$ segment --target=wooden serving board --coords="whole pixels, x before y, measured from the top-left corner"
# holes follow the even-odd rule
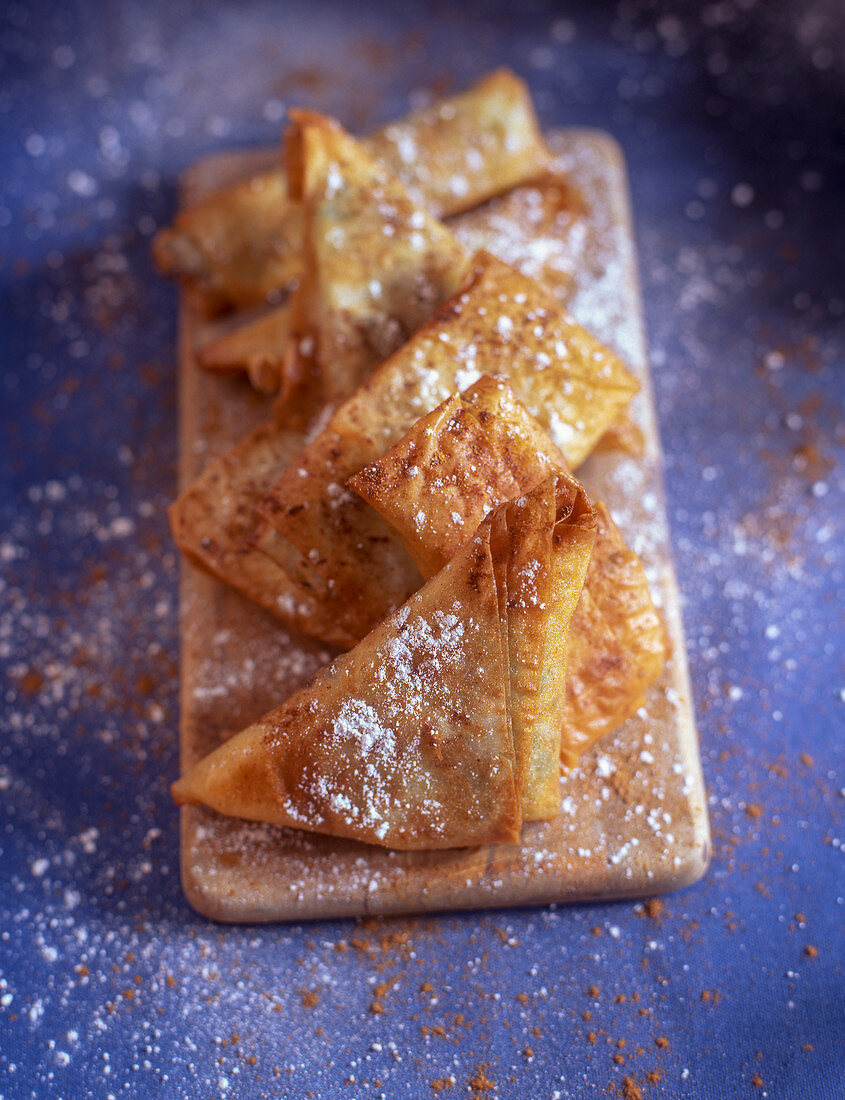
[[[182,810],[182,879],[188,900],[202,914],[223,921],[266,921],[493,907],[656,894],[692,883],[704,873],[709,859],[709,830],[676,583],[671,565],[661,472],[662,462],[645,345],[624,164],[614,140],[593,130],[556,131],[549,139],[564,167],[589,201],[590,215],[579,248],[575,290],[568,307],[582,323],[621,354],[643,384],[631,413],[645,440],[641,453],[601,449],[578,471],[591,495],[607,503],[623,533],[642,558],[670,637],[671,657],[639,713],[590,752],[561,783],[561,813],[553,821],[525,826],[521,844],[423,853],[398,852],[225,817],[199,807]],[[322,646],[294,635],[238,594],[185,562],[181,582],[181,763],[184,770],[226,738],[284,699],[333,655]],[[194,353],[215,331],[183,303],[180,341],[181,487],[191,483],[209,459],[234,444],[268,414],[268,403],[240,380],[210,376],[197,367]],[[276,151],[218,155],[194,167],[184,181],[186,202],[271,163]]]

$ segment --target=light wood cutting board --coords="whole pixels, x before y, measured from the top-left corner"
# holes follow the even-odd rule
[[[182,879],[187,898],[200,913],[222,921],[267,921],[508,906],[656,894],[689,884],[704,874],[709,858],[709,830],[676,583],[670,559],[661,470],[662,461],[646,353],[624,164],[614,140],[596,131],[573,130],[552,133],[549,141],[591,207],[569,308],[582,323],[621,354],[643,385],[631,412],[645,439],[642,455],[603,449],[578,470],[590,494],[608,504],[624,535],[643,560],[669,635],[672,656],[638,714],[584,757],[576,770],[561,779],[561,813],[554,821],[524,826],[522,844],[425,853],[399,852],[227,818],[197,806],[182,809]],[[284,699],[333,655],[322,646],[290,633],[268,614],[186,562],[181,578],[181,763],[184,770],[226,738]],[[187,487],[210,458],[231,446],[268,415],[268,403],[240,380],[210,376],[196,366],[195,351],[216,331],[183,302],[180,331],[180,486]],[[270,164],[277,152],[220,154],[195,166],[184,179],[185,202]]]

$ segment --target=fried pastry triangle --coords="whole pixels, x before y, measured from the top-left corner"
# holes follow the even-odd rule
[[[482,250],[489,252],[531,278],[536,279],[553,292],[560,302],[565,302],[572,292],[576,277],[584,274],[586,242],[589,238],[588,219],[589,208],[583,194],[573,186],[561,171],[551,170],[539,178],[520,185],[482,205],[450,219],[447,223],[461,244],[472,254]]]
[[[513,73],[501,68],[462,93],[441,99],[381,129],[363,141],[366,150],[399,178],[412,197],[434,216],[441,217],[469,209],[544,171],[550,162],[526,84]],[[182,280],[203,314],[261,304],[299,276],[301,269],[302,223],[299,205],[290,198],[284,170],[280,165],[217,192],[179,215],[172,227],[161,231],[154,241],[154,259],[162,273]]]
[[[484,372],[505,375],[517,397],[558,442],[566,457],[582,458],[635,392],[638,385],[617,357],[577,325],[541,286],[486,254],[479,255],[466,286],[389,359],[379,366],[369,380],[336,411],[330,422],[280,478],[260,504],[255,546],[274,557],[280,534],[324,577],[343,609],[341,623],[346,631],[360,638],[388,612],[402,603],[419,582],[413,564],[387,523],[345,487],[346,480],[396,442],[419,419],[456,391],[472,384]]]
[[[540,484],[562,460],[551,442],[520,406],[503,380],[483,378],[463,394],[452,397],[416,424],[394,447],[350,479],[347,484],[384,516],[402,539],[405,548],[426,577],[436,572],[454,555],[490,510]],[[573,614],[569,634],[567,705],[558,731],[560,755],[566,766],[572,766],[580,753],[635,712],[646,689],[658,678],[665,661],[665,632],[651,600],[641,561],[627,546],[604,506],[598,503],[595,544],[581,598]]]
[[[323,394],[332,405],[350,395],[381,360],[389,356],[462,284],[470,259],[449,230],[410,198],[404,186],[333,120],[314,112],[292,111],[285,149],[290,195],[302,204],[304,224],[301,281],[291,300],[291,354],[304,362],[290,365],[293,377],[308,376],[312,363],[317,366]]]
[[[364,640],[317,675],[312,683],[195,765],[172,787],[177,803],[201,803],[224,814],[330,834],[401,849],[445,848],[517,840],[523,814],[549,816],[557,810],[557,752],[550,774],[556,797],[549,802],[549,749],[534,744],[543,735],[538,718],[553,704],[547,681],[554,683],[565,652],[566,616],[551,609],[547,595],[558,588],[569,611],[574,607],[587,565],[595,520],[581,489],[567,478],[550,477],[533,493],[494,512],[450,563]],[[514,685],[525,699],[518,707],[519,743],[514,742],[512,716]]]
[[[584,214],[586,209],[582,197],[560,176],[551,173],[529,184],[522,185],[482,206],[454,217],[446,224],[461,246],[473,254],[482,248],[552,290],[559,301],[564,302],[572,287],[583,249]],[[263,392],[276,392],[281,385],[284,360],[289,338],[289,307],[286,302],[204,346],[198,357],[201,366],[213,371],[241,371],[247,374],[253,386]]]
[[[181,212],[170,227],[160,230],[153,240],[152,252],[155,265],[162,274],[179,280],[199,313],[207,318],[230,310],[263,304],[290,286],[298,274],[301,243],[301,220],[295,205],[289,201],[286,179],[280,166],[268,171],[260,172],[212,194]]]
[[[369,153],[388,167],[400,179],[414,199],[440,218],[464,212],[546,171],[552,160],[543,139],[529,90],[525,82],[510,70],[500,67],[463,92],[438,100],[379,130],[364,141]]]
[[[417,421],[394,446],[350,478],[346,484],[381,514],[400,536],[409,554],[426,578],[439,571],[491,510],[531,489],[550,472],[563,471],[566,465],[561,451],[517,399],[505,378],[483,375],[463,393],[455,393],[433,411]]]
[[[226,814],[329,833],[398,848],[435,848],[511,840],[518,836],[519,814],[506,690],[507,662],[500,643],[498,598],[487,527],[459,557],[349,653],[342,656],[284,704],[216,750],[173,786],[177,802],[200,802]]]
[[[254,507],[283,470],[302,448],[303,436],[270,420],[259,426],[231,450],[212,460],[198,477],[169,509],[169,517],[176,544],[191,562],[229,585],[299,630],[342,648],[349,648],[357,639],[342,628],[324,581],[315,571],[303,576],[308,564],[303,562],[300,575],[255,549],[251,542],[256,520]]]
[[[384,518],[344,485],[348,477],[369,461],[373,453],[362,441],[342,438],[325,429],[308,445],[280,477],[281,482],[291,472],[289,503],[282,504],[278,481],[255,507],[257,513],[252,546],[288,571],[294,556],[308,564],[323,579],[337,606],[337,625],[355,638],[363,638],[384,616],[402,604],[423,582],[421,574]],[[321,625],[315,616],[314,627]]]
[[[485,252],[479,252],[463,287],[402,348],[374,372],[358,393],[337,410],[331,425],[339,434],[368,440],[380,453],[398,439],[421,416],[433,409],[455,391],[465,389],[484,373],[506,377],[518,399],[559,446],[569,464],[576,469],[638,391],[640,386],[617,355],[579,325],[544,286]]]

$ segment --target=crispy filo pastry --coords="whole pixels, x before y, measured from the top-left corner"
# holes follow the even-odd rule
[[[302,232],[299,214],[295,205],[290,202],[284,174],[280,166],[253,175],[219,191],[214,192],[181,212],[170,227],[160,230],[153,239],[152,252],[154,263],[162,274],[179,280],[198,313],[204,317],[213,317],[232,309],[246,308],[280,299],[298,274]]]
[[[500,639],[498,597],[487,525],[486,536],[470,542],[467,551],[365,639],[318,674],[312,683],[199,762],[173,786],[175,801],[205,804],[220,813],[403,849],[442,848],[517,840],[521,822],[507,691],[509,681],[507,661]]]
[[[516,499],[554,472],[566,472],[565,458],[549,436],[519,403],[507,379],[484,375],[464,392],[453,394],[429,414],[419,419],[397,443],[345,483],[385,518],[398,535],[425,578],[432,576],[446,564],[489,512],[506,501]]]
[[[471,258],[447,228],[412,199],[403,185],[333,120],[313,112],[293,111],[285,145],[287,175],[292,196],[302,204],[304,226],[302,278],[290,302],[290,336],[285,371],[295,380],[317,377],[323,400],[334,405],[354,392],[378,363],[389,356],[463,284]]]
[[[464,287],[392,357],[380,365],[360,390],[337,409],[328,424],[285,472],[260,504],[255,546],[282,564],[289,562],[291,545],[326,582],[343,609],[341,623],[352,634],[360,638],[391,610],[400,605],[420,583],[419,572],[387,522],[345,486],[346,480],[400,439],[418,419],[486,373],[505,375],[518,399],[551,435],[572,466],[582,459],[639,387],[619,359],[575,323],[544,288],[486,254],[480,254]]]
[[[393,447],[346,483],[381,514],[401,536],[404,547],[426,577],[439,571],[495,506],[533,488],[563,463],[562,455],[517,401],[504,380],[483,378],[463,394],[455,395],[421,420]],[[584,750],[633,714],[666,662],[665,630],[651,600],[646,575],[639,558],[628,547],[603,504],[596,503],[597,527],[594,549],[580,600],[571,622],[567,671],[567,704],[563,719],[561,759],[570,768]]]
[[[254,320],[241,325],[205,345],[196,356],[200,366],[212,372],[221,373],[244,372],[255,390],[272,395],[277,392],[282,382],[284,358],[289,346],[290,330],[290,305],[287,301]]]
[[[469,255],[483,249],[551,289],[563,304],[574,286],[574,275],[583,251],[586,207],[581,196],[559,175],[549,174],[533,183],[524,185],[473,210],[450,219],[448,227]],[[285,303],[205,346],[198,356],[200,364],[211,371],[244,371],[257,389],[273,393],[281,386],[285,356],[290,353],[289,304]],[[381,279],[375,279],[383,294],[366,303],[366,289],[353,296],[357,309],[355,342],[358,347],[368,344],[384,359],[389,347],[425,319],[423,301],[406,303],[404,294],[399,296],[398,309],[386,298]],[[380,244],[378,260],[383,269],[393,272],[401,257],[391,256],[390,246],[394,228],[372,205],[371,197],[369,215],[373,233],[354,231],[367,250],[364,259],[375,260],[369,253],[373,240]],[[423,288],[427,277],[427,256],[416,248],[405,252],[404,259],[410,261],[406,274],[408,285],[418,270]],[[341,255],[329,253],[334,262],[323,274],[324,281],[333,266],[345,284],[351,280],[345,263],[353,243],[350,239]],[[368,287],[373,278],[365,271],[359,271],[359,289]],[[324,230],[321,235],[325,243],[332,240],[335,233]],[[366,188],[361,195],[362,208],[369,202]],[[453,240],[447,250],[457,250]],[[331,296],[338,299],[337,289]]]
[[[491,73],[465,92],[436,101],[364,139],[365,149],[400,179],[413,198],[437,218],[467,210],[543,172],[551,163],[526,85],[513,72],[503,69]],[[265,303],[299,276],[302,235],[301,211],[290,197],[283,167],[279,165],[213,194],[180,214],[173,226],[158,233],[153,245],[154,260],[162,273],[182,280],[198,307],[205,315]]]
[[[571,468],[576,469],[638,391],[640,386],[619,357],[575,321],[546,288],[486,252],[478,252],[463,287],[395,354],[378,368],[358,392],[338,409],[330,424],[341,435],[366,441],[381,453],[399,439],[418,418],[436,407],[456,390],[464,390],[484,373],[506,377],[520,402],[548,433],[561,450]]]
[[[300,433],[283,428],[273,419],[259,426],[231,450],[211,461],[200,475],[170,508],[168,513],[176,544],[193,564],[225,582],[295,628],[341,648],[348,648],[358,640],[341,627],[324,579],[312,571],[308,574],[306,562],[296,562],[289,572],[272,559],[256,550],[250,541],[256,521],[255,506],[284,469],[301,450],[305,438]]]
[[[549,816],[559,809],[556,755],[549,792],[545,790],[548,750],[534,759],[534,741],[546,712],[561,704],[554,691],[558,664],[565,656],[566,615],[549,614],[550,603],[574,608],[584,578],[594,533],[594,514],[581,489],[571,479],[551,477],[532,494],[493,513],[444,569],[354,648],[318,674],[312,683],[194,766],[172,788],[177,803],[201,803],[223,814],[339,836],[398,849],[434,849],[517,841],[524,813]],[[519,736],[515,742],[512,713],[514,689],[525,697],[518,709]],[[556,586],[562,589],[562,600],[549,599]],[[528,625],[530,642],[521,633]]]
[[[545,820],[558,814],[560,806],[559,784],[561,739],[566,703],[567,642],[571,619],[581,593],[595,537],[595,514],[581,486],[571,475],[561,473],[549,476],[516,501],[506,503],[491,513],[494,559],[499,563],[498,576],[500,608],[507,608],[500,621],[507,623],[510,676],[509,694],[514,746],[525,758],[524,772],[517,770],[525,821]],[[507,545],[508,555],[494,553],[497,546]],[[552,536],[547,541],[542,535],[548,530]]]
[[[573,767],[582,752],[634,714],[644,700],[645,693],[660,676],[668,656],[666,629],[651,600],[647,578],[640,559],[627,545],[605,506],[596,504],[596,540],[582,597],[574,614],[570,631],[570,660],[560,757],[566,767]]]

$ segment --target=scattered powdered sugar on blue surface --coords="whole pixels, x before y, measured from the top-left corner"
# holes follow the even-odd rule
[[[9,60],[0,109],[9,126],[0,227],[9,234],[3,279],[15,321],[2,371],[4,430],[15,454],[0,532],[0,652],[4,669],[0,787],[4,816],[0,1076],[8,1097],[211,1096],[424,1096],[438,1080],[449,1097],[480,1081],[563,1100],[634,1078],[646,1094],[700,1095],[716,1069],[739,1096],[758,1071],[771,1094],[787,1065],[800,1086],[838,1069],[821,1033],[840,993],[825,947],[836,940],[842,908],[833,886],[842,846],[842,780],[831,738],[845,703],[830,609],[842,584],[839,441],[831,418],[842,294],[832,265],[838,178],[821,141],[842,31],[829,17],[835,6],[712,4],[694,13],[650,12],[625,1],[607,13],[607,40],[588,16],[525,10],[518,36],[456,19],[427,42],[408,27],[400,89],[378,74],[386,39],[375,8],[355,14],[371,43],[352,41],[345,15],[292,5],[285,29],[257,6],[187,12],[180,4],[42,11],[35,5],[10,4],[0,43]],[[378,922],[222,928],[192,915],[178,885],[176,817],[165,786],[176,773],[176,564],[162,516],[176,486],[172,356],[175,296],[149,272],[148,239],[172,212],[172,177],[199,154],[226,143],[275,142],[288,102],[310,102],[358,128],[402,111],[410,85],[423,102],[434,71],[463,72],[470,33],[478,70],[507,58],[528,74],[545,120],[594,119],[619,134],[631,159],[675,535],[718,848],[711,875],[695,890],[668,898],[661,918],[628,903]],[[583,797],[575,774],[562,786],[565,821],[596,816],[595,800],[617,799],[623,747],[608,739]],[[243,823],[230,837],[231,856],[273,844],[274,832]],[[604,290],[580,290],[571,307],[584,323],[610,304]],[[632,791],[626,812],[654,829],[675,830]],[[745,1011],[739,990],[754,987],[767,1014],[765,1034]],[[750,66],[742,49],[759,21],[766,53]],[[389,879],[356,856],[362,894]],[[574,867],[596,847],[580,828],[572,832]],[[636,848],[620,829],[609,858],[624,862]],[[540,871],[556,854],[540,844],[530,857]],[[797,729],[817,763],[798,762]],[[714,1035],[714,1044],[689,1043],[690,1029]],[[789,48],[772,49],[780,16]],[[664,1084],[646,1088],[644,1073],[658,1070]],[[210,821],[206,844],[223,841]],[[683,762],[670,768],[685,790]],[[624,502],[613,509],[627,534]]]

